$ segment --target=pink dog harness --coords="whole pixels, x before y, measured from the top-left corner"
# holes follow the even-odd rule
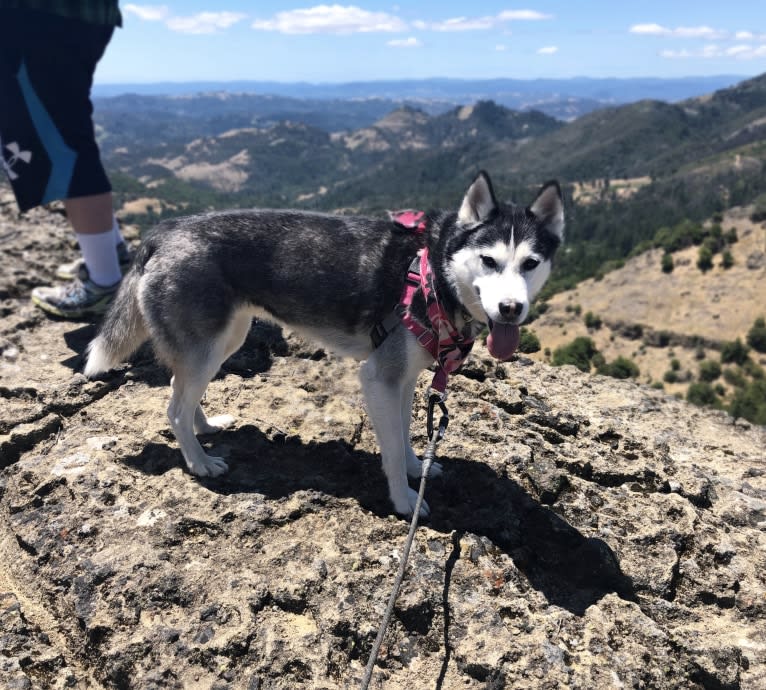
[[[462,336],[439,303],[434,285],[432,272],[428,256],[428,248],[422,248],[410,265],[400,301],[395,310],[401,321],[416,337],[420,345],[427,350],[437,364],[437,369],[431,384],[432,389],[443,395],[446,390],[448,375],[456,370],[463,362],[473,347],[474,339]],[[421,211],[406,210],[391,213],[391,218],[398,224],[418,234],[423,233],[426,228],[425,214]],[[422,292],[426,305],[428,323],[422,323],[412,313],[411,307],[414,296],[418,290]]]

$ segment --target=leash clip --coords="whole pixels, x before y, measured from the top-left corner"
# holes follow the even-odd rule
[[[449,416],[447,408],[444,402],[446,398],[446,394],[441,394],[430,389],[427,413],[427,433],[429,442],[438,442],[444,437],[449,421]],[[437,403],[442,413],[436,432],[436,436],[434,439],[434,416],[435,408]]]

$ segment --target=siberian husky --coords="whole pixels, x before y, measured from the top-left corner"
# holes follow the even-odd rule
[[[411,408],[418,374],[436,360],[421,336],[404,326],[405,313],[428,329],[429,306],[436,302],[442,321],[434,326],[439,331],[445,327],[466,344],[489,326],[488,350],[499,359],[508,359],[518,345],[519,327],[528,314],[530,302],[550,274],[552,258],[563,237],[564,213],[561,189],[555,180],[545,184],[528,207],[497,202],[489,176],[481,171],[469,187],[458,210],[426,213],[417,233],[390,219],[342,216],[286,210],[232,210],[163,221],[144,240],[95,339],[89,345],[84,372],[89,378],[116,366],[150,338],[158,358],[172,370],[169,421],[191,474],[216,477],[229,469],[222,458],[207,456],[194,434],[213,433],[234,423],[229,415],[207,418],[199,402],[222,363],[242,346],[254,317],[269,319],[344,355],[363,361],[359,376],[380,450],[393,508],[400,514],[412,514],[418,494],[408,486],[407,476],[418,477],[421,463],[410,445]],[[418,256],[426,261],[432,294],[422,285],[413,287],[411,304],[405,308],[398,304],[408,282],[408,268]],[[431,474],[442,472],[434,463]],[[430,513],[425,502],[421,514]]]

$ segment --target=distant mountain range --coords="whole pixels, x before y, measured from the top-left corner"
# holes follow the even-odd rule
[[[536,109],[563,120],[570,120],[600,107],[650,99],[675,102],[730,86],[742,80],[742,76],[719,75],[704,77],[668,78],[639,78],[508,79],[468,80],[440,78],[420,80],[401,80],[337,83],[287,83],[264,81],[200,82],[170,82],[139,84],[95,84],[93,96],[98,99],[130,94],[149,96],[184,96],[215,93],[244,94],[314,101],[353,101],[368,100],[398,104],[414,104],[429,112],[443,112],[456,105],[469,104],[481,100],[490,100],[514,110]]]
[[[673,226],[685,218],[700,221],[731,206],[759,201],[766,209],[766,74],[728,87],[673,103],[653,98],[601,108],[567,123],[536,110],[516,111],[490,100],[473,101],[438,112],[384,100],[322,100],[221,92],[180,96],[124,95],[97,102],[96,119],[100,145],[121,203],[137,198],[152,199],[131,213],[133,221],[148,224],[165,215],[236,206],[278,206],[379,213],[388,208],[453,206],[479,168],[489,170],[502,197],[524,201],[544,179],[559,178],[570,196],[567,244],[555,276],[570,281],[596,274],[606,262],[620,260],[664,226]]]

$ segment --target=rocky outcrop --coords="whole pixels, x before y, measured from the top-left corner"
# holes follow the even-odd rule
[[[167,376],[146,350],[101,381],[87,381],[78,371],[94,325],[47,320],[27,305],[29,286],[49,278],[55,264],[72,257],[63,218],[40,210],[18,220],[0,200],[0,310],[0,686],[11,688],[347,688],[358,684],[395,576],[408,525],[392,513],[352,362],[332,357],[257,323],[242,352],[228,361],[203,402],[205,409],[236,414],[238,425],[203,442],[227,458],[232,471],[218,479],[196,479],[186,472],[166,420]],[[650,388],[520,359],[498,366],[481,346],[450,387],[451,425],[437,452],[445,473],[426,487],[432,518],[419,528],[404,584],[374,677],[373,688],[762,688],[766,683],[766,435],[763,429],[687,405]],[[413,427],[418,449],[425,443],[424,409],[418,400]]]

